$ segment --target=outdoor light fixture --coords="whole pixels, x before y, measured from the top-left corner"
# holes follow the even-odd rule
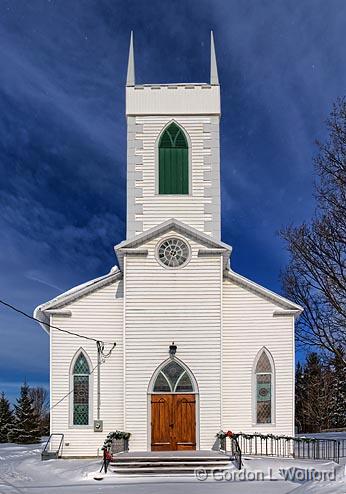
[[[169,353],[171,357],[174,357],[176,353],[177,349],[177,347],[174,343],[174,340],[171,345],[169,347]]]

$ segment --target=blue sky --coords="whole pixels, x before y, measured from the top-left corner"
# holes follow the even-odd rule
[[[286,248],[276,233],[282,226],[308,220],[313,212],[313,157],[316,153],[315,138],[325,139],[324,121],[334,100],[343,94],[346,86],[345,31],[346,3],[342,0],[269,1],[255,0],[172,1],[58,0],[3,0],[0,5],[0,233],[0,297],[31,313],[35,306],[80,283],[108,272],[115,261],[113,245],[124,239],[126,151],[124,105],[124,89],[130,29],[135,31],[136,74],[138,83],[181,82],[207,82],[209,75],[209,30],[214,30],[222,95],[221,147],[222,167],[222,238],[233,246],[232,265],[235,270],[276,291],[281,292],[279,274],[287,262]],[[0,387],[13,400],[24,377],[32,384],[48,385],[48,337],[38,325],[0,307]]]

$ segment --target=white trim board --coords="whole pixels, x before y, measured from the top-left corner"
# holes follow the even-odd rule
[[[32,316],[40,321],[42,328],[49,334],[49,325],[50,322],[49,317],[53,310],[58,309],[81,297],[89,294],[98,289],[114,282],[122,278],[122,273],[118,267],[113,267],[110,273],[77,286],[61,294],[49,301],[36,307]],[[67,314],[59,314],[62,315],[68,316],[67,311],[63,311]]]
[[[286,309],[294,310],[294,313],[288,314],[298,316],[304,309],[300,306],[294,303],[282,296],[258,284],[235,272],[229,269],[224,272],[224,277],[229,279],[235,283],[249,289],[250,290],[276,303]]]

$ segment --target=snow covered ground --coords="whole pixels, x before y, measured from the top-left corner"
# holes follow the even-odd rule
[[[235,469],[230,470],[225,480],[221,480],[222,476],[218,473],[215,480],[211,479],[200,481],[193,477],[186,478],[172,477],[117,477],[110,475],[105,476],[103,480],[97,482],[94,478],[100,468],[100,461],[90,460],[51,460],[42,462],[40,457],[41,445],[22,446],[11,444],[0,444],[0,494],[7,494],[62,494],[87,494],[91,493],[140,494],[178,494],[182,493],[197,494],[214,493],[212,494],[252,493],[261,494],[290,493],[299,494],[303,493],[314,494],[346,494],[345,458],[338,466],[331,462],[310,462],[299,460],[268,458],[244,458],[243,477],[238,478],[239,472]],[[325,478],[334,477],[334,470],[336,466],[335,479],[331,478],[323,481],[305,481],[300,478],[291,479],[293,468],[299,468],[300,474],[310,468],[325,472]],[[260,480],[250,480],[255,477]],[[248,480],[244,480],[245,474]]]

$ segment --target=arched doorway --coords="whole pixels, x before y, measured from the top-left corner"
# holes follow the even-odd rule
[[[197,410],[196,401],[198,393],[197,384],[192,374],[189,370],[182,362],[175,358],[171,358],[162,364],[155,372],[151,380],[149,388],[151,423],[150,425],[151,451],[196,450],[196,420]]]

